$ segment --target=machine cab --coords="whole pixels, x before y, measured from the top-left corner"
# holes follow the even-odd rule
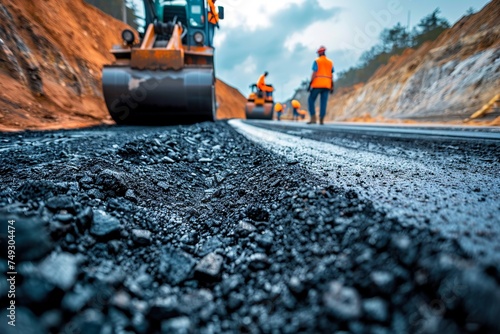
[[[169,28],[164,24],[179,23],[183,26],[184,32],[182,38],[182,44],[189,46],[208,46],[213,47],[212,42],[214,29],[208,21],[208,13],[209,9],[206,0],[144,0],[145,10],[145,15],[146,27],[151,23],[155,24],[155,29],[157,34],[162,36],[164,40],[169,40]],[[224,13],[224,7],[218,6],[219,15],[219,19],[223,19]]]

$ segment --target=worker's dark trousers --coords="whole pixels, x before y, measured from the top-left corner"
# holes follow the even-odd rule
[[[328,95],[330,91],[329,89],[325,88],[312,88],[309,95],[308,102],[309,112],[311,116],[315,116],[316,112],[315,111],[315,105],[318,95],[320,95],[320,118],[324,118],[326,114],[326,110],[328,99]]]
[[[213,46],[213,41],[215,33],[215,27],[217,27],[213,24],[209,23],[208,26],[208,36],[209,44],[212,48]]]

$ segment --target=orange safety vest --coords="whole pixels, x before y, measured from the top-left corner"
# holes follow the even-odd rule
[[[215,6],[212,0],[208,0],[208,3],[210,10],[208,13],[208,21],[212,24],[216,25],[218,22],[219,18],[218,14],[215,9]]]
[[[275,112],[281,112],[283,111],[283,107],[281,103],[276,103],[274,108]]]
[[[332,74],[333,66],[333,62],[325,56],[321,56],[316,59],[316,61],[318,68],[313,79],[311,83],[311,88],[324,88],[331,89],[332,85],[333,73]]]
[[[274,90],[273,88],[266,85],[265,82],[265,76],[263,73],[259,78],[257,84],[257,88],[262,91],[268,92],[272,92]]]

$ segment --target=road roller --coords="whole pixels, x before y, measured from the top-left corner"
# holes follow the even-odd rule
[[[246,118],[249,119],[253,119],[272,120],[274,111],[273,110],[274,106],[274,102],[272,94],[266,94],[266,92],[259,90],[256,84],[250,85],[251,92],[248,97],[245,108]]]
[[[216,108],[213,36],[215,25],[208,21],[209,9],[206,0],[143,0],[145,17],[144,31],[140,33],[127,29],[122,32],[123,45],[114,46],[111,52],[115,58],[114,63],[103,67],[102,76],[102,85],[105,102],[112,119],[118,124],[150,124],[154,125],[167,124],[185,124],[215,120]],[[219,6],[218,11],[219,20],[224,18],[224,8]]]

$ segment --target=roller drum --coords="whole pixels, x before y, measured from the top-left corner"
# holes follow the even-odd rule
[[[119,124],[166,124],[193,123],[203,121],[213,121],[215,117],[215,103],[214,72],[212,68],[185,68],[179,71],[170,70],[166,71],[135,70],[128,67],[110,66],[104,66],[102,79],[105,102],[112,118]]]
[[[273,110],[274,104],[272,103],[266,103],[263,105],[255,105],[257,104],[251,102],[247,102],[245,109],[247,119],[253,119],[272,120],[273,118]]]

